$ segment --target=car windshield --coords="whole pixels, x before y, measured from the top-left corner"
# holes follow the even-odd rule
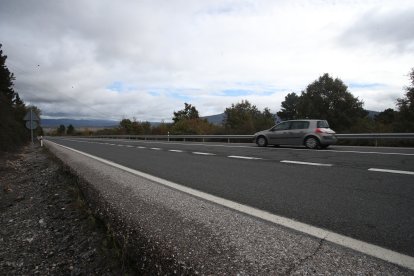
[[[320,128],[329,128],[329,125],[327,121],[325,120],[321,121],[318,121],[317,123],[317,127]]]

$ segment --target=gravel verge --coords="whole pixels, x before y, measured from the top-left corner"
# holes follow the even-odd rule
[[[84,201],[77,185],[77,179],[63,169],[61,165],[44,150],[37,146],[28,146],[13,154],[3,152],[0,157],[0,275],[113,275],[132,274],[126,262],[122,260],[122,251],[118,247],[105,225],[95,217]]]

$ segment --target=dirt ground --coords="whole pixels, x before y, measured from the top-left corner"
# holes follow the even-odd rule
[[[46,150],[37,146],[27,146],[17,153],[11,154],[0,153],[0,275],[129,275],[134,274],[127,265],[124,257],[103,223],[95,218],[87,207],[77,187],[75,178],[61,168],[60,164],[52,158]]]

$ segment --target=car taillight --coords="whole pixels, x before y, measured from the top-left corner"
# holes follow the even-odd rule
[[[324,133],[324,131],[322,129],[318,128],[316,128],[315,131],[315,133]]]

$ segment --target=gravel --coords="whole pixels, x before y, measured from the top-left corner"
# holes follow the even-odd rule
[[[2,153],[0,158],[0,275],[110,275],[135,274],[130,272],[126,262],[122,261],[120,250],[103,223],[94,217],[83,200],[76,183],[76,178],[65,172],[58,163],[54,160],[41,148],[34,146],[29,146],[14,154]]]

